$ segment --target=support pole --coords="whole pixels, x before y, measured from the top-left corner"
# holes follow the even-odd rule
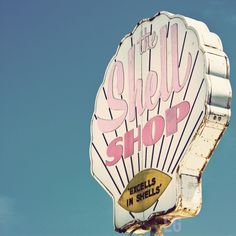
[[[150,236],[163,236],[162,230],[160,226],[158,225],[156,226],[152,226],[150,233]]]

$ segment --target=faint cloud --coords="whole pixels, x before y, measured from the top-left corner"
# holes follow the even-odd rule
[[[234,25],[235,23],[236,25],[236,14],[234,14],[229,17],[232,19],[230,19]]]
[[[1,196],[0,194],[0,229],[5,229],[16,223],[16,216],[15,207],[15,203],[14,199],[5,196]]]

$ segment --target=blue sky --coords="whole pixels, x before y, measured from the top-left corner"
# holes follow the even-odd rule
[[[153,16],[156,12],[164,10],[188,16],[205,22],[211,30],[220,36],[231,63],[231,81],[234,92],[236,72],[235,66],[236,60],[236,2],[232,0],[209,0],[205,1],[173,0],[160,1],[156,0],[130,0],[126,1],[102,0],[98,1],[84,0],[0,0],[0,144],[0,235],[7,236],[87,236],[91,235],[104,236],[119,235],[113,230],[112,215],[112,200],[91,176],[89,156],[90,124],[96,94],[103,77],[106,66],[124,35],[131,31],[139,20]],[[166,232],[166,235],[179,235],[184,236],[211,235],[236,236],[234,220],[236,216],[235,200],[236,196],[235,154],[236,150],[235,139],[236,127],[235,112],[233,108],[231,124],[203,175],[203,209],[198,217],[181,221],[181,233]]]

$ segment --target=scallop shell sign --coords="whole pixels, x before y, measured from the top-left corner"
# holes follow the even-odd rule
[[[131,33],[124,37],[106,70],[103,82],[97,94],[94,112],[91,123],[91,141],[90,150],[92,174],[113,198],[114,208],[114,222],[117,232],[130,232],[141,233],[149,230],[152,225],[158,224],[165,227],[178,218],[196,216],[200,210],[202,202],[201,192],[201,176],[212,154],[229,123],[230,116],[231,88],[229,80],[229,61],[223,50],[221,41],[217,35],[210,32],[204,23],[185,17],[166,12],[162,12],[149,19],[141,20]]]

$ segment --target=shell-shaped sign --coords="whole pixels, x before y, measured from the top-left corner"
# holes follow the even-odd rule
[[[114,204],[114,220],[116,229],[121,232],[130,231],[136,227],[146,231],[151,223],[163,219],[168,223],[177,218],[197,215],[201,207],[201,175],[223,133],[229,122],[230,112],[231,89],[229,81],[229,60],[223,51],[221,42],[218,36],[210,32],[204,23],[185,17],[165,12],[161,12],[154,17],[140,22],[133,31],[122,40],[115,54],[107,67],[103,82],[98,92],[91,124],[91,172],[113,198]]]

